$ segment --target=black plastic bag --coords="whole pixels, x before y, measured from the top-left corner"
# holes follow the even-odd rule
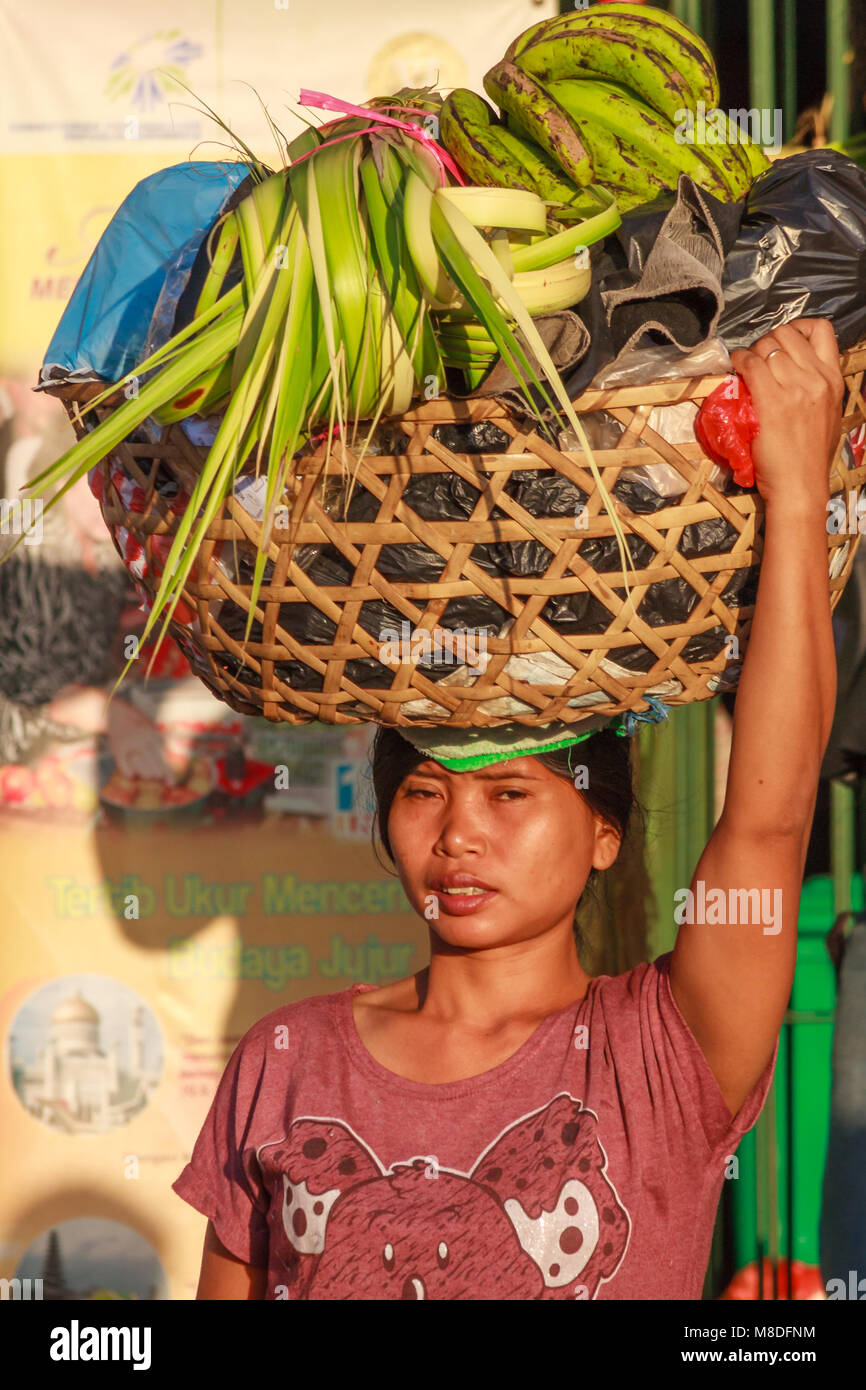
[[[757,179],[750,190],[736,243],[727,256],[724,273],[725,308],[717,330],[729,349],[747,347],[772,330],[798,317],[825,317],[832,322],[842,351],[866,337],[866,172],[840,151],[813,149],[776,161]]]
[[[404,489],[403,500],[423,519],[466,521],[477,505],[478,488],[455,473],[414,474]],[[575,517],[588,497],[573,482],[555,471],[527,469],[512,472],[504,491],[532,516]],[[534,539],[476,543],[470,557],[485,572],[502,577],[529,578],[545,574],[552,557],[548,548]],[[550,596],[542,611],[541,618],[563,633],[602,634],[613,620],[610,611],[589,592]],[[496,601],[482,594],[451,598],[436,624],[457,633],[469,631],[495,637],[511,615]],[[651,584],[640,603],[640,615],[650,628],[684,622],[699,601],[696,591],[679,577]],[[383,545],[376,563],[388,579],[430,581],[440,578],[446,560],[422,542]],[[283,604],[280,625],[303,644],[331,644],[336,637],[336,624],[312,604]],[[736,535],[725,519],[718,517],[684,527],[679,549],[688,558],[728,554]],[[436,427],[444,444],[456,452],[503,452],[510,438],[484,421],[480,425]],[[352,585],[354,569],[334,546],[323,546],[305,568],[308,578],[319,585]],[[373,637],[382,641],[384,627],[403,637],[405,617],[383,599],[364,601],[356,621]],[[669,500],[637,480],[620,479],[613,487],[614,496],[636,513],[649,515],[670,505]],[[600,574],[621,569],[616,538],[586,537],[578,553]],[[690,638],[681,655],[688,661],[709,660],[721,650],[728,633],[720,625]],[[374,658],[360,658],[346,662],[345,675],[362,687],[388,685],[388,673]],[[754,602],[757,568],[734,570],[722,597],[732,606]],[[612,648],[608,657],[630,671],[648,672],[658,658],[641,643]],[[276,664],[277,676],[299,690],[321,690],[323,678],[303,663],[293,661]],[[354,486],[347,510],[348,521],[372,520],[378,513],[378,501],[362,486]],[[230,601],[223,606],[219,622],[230,635],[241,641],[247,616]],[[626,540],[636,568],[650,567],[656,554],[650,542],[629,533]],[[427,677],[436,682],[455,667],[429,656],[417,662]],[[241,561],[240,582],[249,582],[253,562],[246,557]],[[233,658],[220,657],[233,674],[241,674]],[[507,517],[498,505],[490,512],[493,520]],[[253,624],[252,641],[261,641],[260,623]],[[247,669],[243,678],[256,685],[255,673]]]
[[[721,277],[722,260],[736,241],[745,202],[723,203],[682,173],[676,191],[670,190],[625,214],[617,231],[590,248],[592,283],[589,293],[575,308],[590,333],[590,349],[579,365],[562,379],[572,401],[589,386],[602,369],[617,358],[645,321],[658,326],[647,327],[638,341],[642,347],[678,343],[684,352],[701,344],[717,332],[716,323],[723,300],[720,277],[717,289],[708,276],[703,284],[690,283],[688,256],[684,256],[676,281],[663,293],[657,284],[649,297],[639,298],[609,313],[602,296],[612,291],[634,288],[641,284],[648,259],[676,204],[690,213],[691,251],[695,265],[717,266]],[[703,242],[705,248],[698,257],[697,242]]]

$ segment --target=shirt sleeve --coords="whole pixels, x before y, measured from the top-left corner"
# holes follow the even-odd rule
[[[778,1036],[770,1060],[736,1114],[732,1116],[709,1064],[675,1000],[670,983],[670,966],[672,953],[668,952],[647,966],[640,982],[639,1001],[640,1027],[645,1056],[651,1053],[654,1063],[652,1079],[663,1095],[663,1104],[673,1104],[672,1089],[684,1121],[698,1126],[711,1154],[732,1151],[759,1117],[772,1083],[779,1045]]]
[[[262,1267],[268,1264],[268,1230],[266,1217],[269,1199],[251,1138],[255,1107],[263,1086],[267,1054],[267,1037],[257,1025],[240,1041],[227,1065],[206,1118],[194,1146],[191,1159],[171,1187],[184,1200],[210,1219],[220,1240],[231,1253],[246,1263]]]

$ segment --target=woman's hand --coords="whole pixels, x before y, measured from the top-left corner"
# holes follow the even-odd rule
[[[765,501],[819,502],[824,510],[829,496],[829,468],[839,440],[844,383],[839,364],[839,350],[834,329],[827,319],[798,319],[762,337],[749,349],[732,352],[732,364],[748,386],[761,429],[751,446],[758,489]]]

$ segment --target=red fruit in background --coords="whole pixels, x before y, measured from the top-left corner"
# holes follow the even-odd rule
[[[777,1264],[777,1296],[779,1300],[805,1300],[825,1298],[826,1294],[819,1268],[795,1260],[791,1262],[791,1275],[792,1293],[788,1295],[788,1261],[783,1259]],[[761,1295],[757,1262],[752,1262],[737,1273],[721,1296],[719,1300],[761,1300]],[[766,1256],[763,1261],[763,1301],[774,1300],[773,1279],[773,1264]]]
[[[27,766],[11,764],[0,769],[0,799],[12,804],[21,804],[26,802],[32,794],[36,786],[36,781],[33,771]]]

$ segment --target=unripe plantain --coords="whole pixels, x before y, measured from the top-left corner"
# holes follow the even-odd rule
[[[534,23],[518,35],[510,44],[504,56],[506,61],[516,61],[518,54],[529,44],[538,39],[543,39],[548,34],[551,19],[542,19]],[[558,19],[564,16],[557,16]]]
[[[644,188],[631,187],[607,181],[599,178],[596,185],[611,194],[615,199],[619,212],[624,215],[635,208],[649,203],[666,190],[659,185],[647,192]]]
[[[742,135],[730,119],[726,117],[726,124],[728,128],[728,142],[708,142],[700,146],[700,152],[714,163],[725,176],[733,198],[738,200],[744,196],[752,181],[752,177],[747,156],[743,147],[744,141]]]
[[[581,128],[581,138],[589,153],[593,168],[593,183],[590,187],[613,193],[620,211],[653,199],[668,188],[668,183],[651,171],[639,150],[629,145],[599,122],[591,121]]]
[[[584,187],[592,181],[592,165],[586,149],[573,123],[541,84],[537,83],[513,64],[502,62],[490,70],[483,79],[486,92],[510,118],[509,125],[519,133],[533,140],[549,153],[563,171],[579,186]]]
[[[682,109],[691,109],[694,97],[687,80],[671,57],[654,44],[645,48],[635,44],[632,37],[611,25],[607,28],[574,27],[566,29],[546,40],[533,43],[515,60],[518,66],[543,83],[557,80],[580,79],[600,79],[614,81],[628,88],[655,110],[673,121]]]
[[[771,162],[760,145],[750,139],[744,139],[740,146],[748,163],[752,182],[770,166]]]
[[[579,30],[590,33],[599,30],[613,30],[631,40],[635,47],[658,52],[673,63],[686,83],[692,99],[685,104],[692,110],[697,110],[697,101],[703,101],[708,110],[716,107],[719,97],[718,75],[710,49],[697,34],[675,16],[655,6],[620,3],[606,3],[601,6],[553,17],[532,26],[514,40],[505,54],[507,60],[522,65],[522,57],[530,47],[547,43],[563,33]]]
[[[736,128],[723,111],[709,112],[703,133],[695,128],[691,117],[678,123],[674,131],[676,139],[681,148],[687,148],[701,159],[723,182],[731,199],[739,199],[751,181],[745,154],[733,143],[728,143],[727,136],[729,132],[736,133]]]
[[[474,183],[484,186],[515,187],[534,192],[538,191],[520,162],[497,137],[500,132],[495,124],[495,114],[482,97],[467,89],[455,89],[443,103],[440,114],[440,137],[444,146]]]
[[[497,127],[494,133],[496,142],[510,152],[534,185],[534,191],[552,206],[551,211],[558,221],[567,224],[597,215],[608,207],[608,201],[595,185],[578,188],[568,180],[551,156],[539,146],[504,127]]]
[[[669,188],[675,188],[681,171],[687,174],[698,184],[727,202],[730,198],[729,188],[716,168],[703,159],[695,147],[677,142],[672,124],[627,91],[611,83],[579,81],[551,83],[548,89],[557,101],[576,123],[583,139],[591,144],[593,135],[599,130],[608,131],[619,144],[622,159],[628,163],[635,161],[650,175]],[[597,169],[598,178],[611,176]]]

